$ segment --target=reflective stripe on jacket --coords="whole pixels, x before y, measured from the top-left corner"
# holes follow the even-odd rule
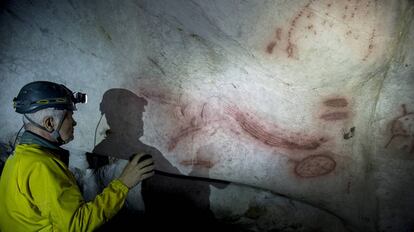
[[[77,185],[75,178],[64,163],[50,150],[35,144],[21,144],[16,147],[14,154],[7,159],[0,181],[0,231],[5,232],[12,231],[16,232],[23,231],[92,231],[114,216],[122,207],[127,196],[128,188],[118,180],[113,180],[92,202],[85,202]]]

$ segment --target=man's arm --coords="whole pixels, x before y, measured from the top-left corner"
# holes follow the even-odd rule
[[[28,181],[30,186],[32,198],[34,202],[39,209],[42,215],[49,217],[54,228],[64,231],[93,231],[111,218],[122,208],[128,192],[128,187],[119,180],[112,181],[93,201],[86,203],[83,198],[74,178],[67,168],[58,162],[51,160],[49,164],[41,163],[34,164]]]

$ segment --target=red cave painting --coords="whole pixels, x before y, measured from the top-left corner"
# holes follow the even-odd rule
[[[326,100],[322,103],[326,106],[331,107],[346,107],[348,105],[348,101],[344,98],[331,98]]]
[[[326,121],[334,121],[346,119],[348,118],[348,113],[346,112],[330,112],[332,113],[327,113],[320,116],[320,118]]]
[[[318,154],[310,155],[298,162],[294,170],[296,175],[300,177],[305,178],[317,177],[329,174],[330,173],[335,169],[336,165],[336,163],[331,156],[321,153],[323,154]]]
[[[190,136],[201,130],[204,127],[200,126],[190,126],[186,128],[180,131],[180,132],[170,139],[169,145],[168,147],[168,151],[171,151],[176,147],[180,140],[181,140],[186,137]]]
[[[341,97],[336,97],[334,98],[330,98],[324,101],[323,100],[324,109],[325,109],[324,113],[319,116],[319,119],[326,121],[330,122],[329,121],[333,122],[347,119],[350,117],[350,113],[348,107],[349,103],[348,102],[345,98]]]
[[[211,168],[216,164],[212,163],[210,160],[203,160],[196,159],[192,160],[184,160],[180,162],[181,165],[188,166],[198,166],[206,168]]]
[[[218,161],[214,161],[215,155],[210,152],[209,146],[202,146],[197,150],[196,155],[193,159],[189,159],[180,161],[180,165],[187,166],[196,167],[199,169],[207,169],[207,170],[213,167],[214,167],[217,162]]]
[[[279,55],[284,54],[287,58],[299,60],[299,48],[302,44],[303,40],[318,35],[321,31],[332,30],[332,28],[342,20],[343,24],[340,25],[346,27],[343,33],[344,39],[354,42],[360,40],[366,50],[362,55],[362,61],[367,61],[375,49],[375,42],[377,35],[376,28],[370,27],[368,32],[362,35],[358,30],[353,30],[352,25],[357,24],[359,19],[368,17],[377,6],[371,4],[371,0],[351,0],[346,2],[339,0],[335,1],[331,0],[309,0],[290,17],[289,21],[284,23],[285,25],[278,25],[274,34],[270,40],[265,45],[265,52],[269,55]],[[364,39],[359,37],[364,35]]]
[[[190,105],[187,104],[181,107],[179,102],[175,101],[170,101],[168,97],[155,94],[141,94],[148,98],[154,97],[155,102],[171,106],[172,115],[178,106],[182,112],[182,118],[172,117],[172,120],[176,120],[177,129],[175,133],[169,135],[168,152],[174,151],[181,142],[182,146],[180,149],[187,149],[188,146],[192,147],[195,145],[182,142],[184,139],[189,138],[193,139],[198,135],[205,133],[197,138],[204,138],[207,143],[208,137],[220,128],[226,133],[232,133],[238,136],[243,136],[248,139],[267,149],[281,149],[285,151],[290,150],[288,154],[298,157],[306,156],[302,160],[296,162],[294,169],[295,176],[301,178],[311,178],[326,175],[333,171],[336,167],[336,163],[331,152],[315,153],[329,140],[326,136],[314,134],[310,134],[306,135],[292,132],[282,128],[275,124],[259,118],[247,110],[243,110],[235,104],[221,99],[217,102],[212,103],[207,101],[197,105],[192,102],[191,106],[193,110],[189,111],[182,110]],[[218,162],[212,160],[211,154],[202,154],[198,150],[195,158],[181,160],[180,165],[211,169]],[[348,106],[348,101],[344,98],[329,98],[322,103],[326,106],[338,110]],[[306,152],[313,152],[309,155],[305,156]],[[334,116],[336,121],[341,116]],[[207,134],[208,131],[213,133]]]
[[[296,137],[287,135],[282,132],[275,129],[271,132],[265,127],[265,123],[261,123],[255,119],[247,113],[241,111],[237,108],[233,106],[234,107],[227,107],[225,111],[231,117],[237,122],[244,133],[266,145],[271,147],[275,147],[282,148],[290,150],[314,150],[318,148],[323,143],[324,143],[328,140],[323,137],[317,138],[312,138],[309,136]],[[278,127],[274,125],[270,126],[274,128]]]
[[[414,112],[408,112],[405,104],[401,104],[402,110],[402,115],[392,120],[391,125],[390,134],[391,132],[391,137],[385,146],[385,148],[388,148],[391,143],[397,138],[401,138],[408,141],[411,145],[407,148],[409,149],[409,153],[414,153]]]
[[[237,106],[225,106],[224,115],[229,117],[221,117],[225,120],[212,121],[200,123],[195,125],[190,125],[182,129],[177,133],[171,137],[168,148],[168,152],[174,150],[178,143],[183,139],[187,137],[192,136],[202,130],[212,126],[211,124],[216,123],[223,124],[222,128],[232,127],[233,124],[229,122],[230,119],[234,120],[239,127],[230,129],[237,132],[240,127],[242,133],[255,140],[269,147],[281,148],[291,150],[314,150],[321,146],[321,144],[327,142],[327,139],[323,137],[307,136],[299,136],[289,135],[290,133],[281,131],[276,125],[260,122],[248,113],[241,111]],[[271,127],[273,129],[268,129],[263,125],[267,125],[267,127]],[[198,114],[203,116],[203,113]]]
[[[372,54],[374,47],[374,40],[376,36],[376,30],[374,29],[372,29],[371,35],[368,42],[368,46],[367,51],[363,59],[363,61],[366,61],[371,54]]]

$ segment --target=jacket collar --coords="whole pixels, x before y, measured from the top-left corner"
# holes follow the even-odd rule
[[[25,131],[21,136],[19,144],[35,144],[40,146],[49,150],[54,154],[58,156],[59,159],[63,161],[66,165],[68,165],[69,157],[69,151],[64,149],[59,146],[59,144],[49,141],[42,137],[34,133],[29,131]]]

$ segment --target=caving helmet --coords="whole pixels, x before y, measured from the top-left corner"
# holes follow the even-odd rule
[[[59,131],[66,116],[66,112],[59,121],[57,129],[50,131],[41,125],[35,122],[29,117],[26,114],[34,113],[42,109],[51,108],[58,110],[75,111],[77,103],[87,103],[87,95],[79,92],[74,93],[64,85],[46,81],[36,81],[27,84],[21,89],[17,97],[13,98],[14,107],[16,112],[24,115],[24,117],[37,127],[50,133],[53,138],[60,144],[67,143],[60,137]]]
[[[17,97],[13,99],[15,109],[17,113],[24,114],[29,113],[33,113],[39,110],[49,108],[53,108],[59,110],[65,110],[72,111],[76,110],[75,103],[86,103],[87,99],[87,95],[83,93],[74,93],[64,85],[46,81],[36,81],[25,85],[20,91]]]

